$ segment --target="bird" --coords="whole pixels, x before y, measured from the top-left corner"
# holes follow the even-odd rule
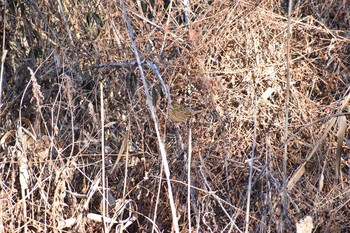
[[[175,101],[171,101],[169,109],[168,114],[171,120],[178,123],[186,122],[190,117],[197,113],[202,112],[200,111],[192,111],[179,104],[179,103]]]

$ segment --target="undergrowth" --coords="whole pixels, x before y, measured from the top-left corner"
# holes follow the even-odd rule
[[[299,1],[292,10],[291,75],[288,142],[284,141],[286,86],[286,59],[287,5],[276,1],[192,1],[187,9],[180,1],[127,1],[125,3],[142,63],[149,60],[157,67],[162,81],[146,63],[142,65],[166,150],[177,217],[181,232],[263,232],[278,232],[282,227],[288,232],[296,232],[296,224],[307,217],[311,217],[314,232],[349,232],[349,146],[347,129],[342,150],[340,181],[335,180],[337,125],[327,129],[335,114],[348,112],[350,73],[349,5],[344,1]],[[47,1],[6,1],[1,3],[2,53],[8,52],[4,58],[0,110],[0,232],[102,232],[103,228],[111,232],[170,232],[174,230],[162,160],[154,123],[152,119],[122,9],[118,1]],[[193,110],[202,112],[192,117],[187,123],[175,124],[167,116],[167,91],[172,99]],[[287,211],[282,209],[283,172],[282,167],[284,143],[288,143],[287,181],[295,181],[295,185],[289,186]],[[248,183],[251,158],[254,153],[253,168],[249,207],[249,224],[246,230]],[[295,178],[295,173],[305,161],[302,177]],[[191,176],[191,192],[188,196],[188,172]],[[103,101],[104,125],[101,118],[101,105]],[[162,79],[168,90],[163,89]],[[315,147],[315,153],[307,159]]]

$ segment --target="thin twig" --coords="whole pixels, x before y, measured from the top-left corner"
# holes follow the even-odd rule
[[[103,89],[103,85],[104,84],[100,83],[100,98],[101,106],[100,104],[101,118],[101,143],[102,163],[102,192],[103,196],[102,203],[102,212],[103,218],[108,216],[107,215],[106,204],[107,199],[106,194],[106,185],[105,166],[105,158],[104,135],[104,104]],[[105,232],[109,232],[106,221],[103,221],[103,225],[105,230]]]
[[[189,133],[188,144],[189,142],[188,150],[187,173],[188,191],[187,196],[188,220],[188,226],[189,232],[192,232],[191,221],[191,161],[192,145],[191,140],[192,142],[191,127],[189,127]]]
[[[252,148],[250,161],[249,162],[250,169],[249,174],[248,188],[247,197],[246,217],[245,219],[246,223],[245,228],[245,232],[247,233],[249,232],[249,228],[250,208],[250,201],[252,186],[252,179],[254,163],[255,151],[256,146],[257,130],[257,102],[255,97],[254,102],[254,135]]]
[[[7,19],[6,17],[6,13],[7,1],[4,1],[4,8],[3,13],[4,11],[3,18],[3,33],[2,50],[1,64],[0,77],[0,109],[1,111],[2,101],[2,87],[4,71],[4,66],[5,60],[8,50],[7,51],[5,47],[6,35],[6,29],[5,31]]]
[[[136,62],[113,62],[113,63],[97,64],[91,65],[90,68],[102,68],[119,67],[129,67],[136,66],[139,64]],[[140,63],[142,64],[145,62]]]
[[[288,131],[289,123],[288,125],[289,115],[289,110],[290,88],[290,50],[291,30],[291,12],[293,1],[289,0],[288,13],[288,19],[287,40],[287,55],[286,62],[287,67],[286,86],[286,90],[285,111],[285,119],[284,138],[285,143],[288,139]],[[287,197],[287,169],[288,149],[288,145],[286,142],[284,146],[283,165],[283,213],[282,217],[286,220],[287,210],[287,206],[288,202]]]
[[[121,6],[123,10],[124,15],[126,24],[128,29],[131,42],[137,62],[146,96],[146,100],[153,120],[155,129],[162,158],[162,162],[164,167],[164,170],[166,177],[168,189],[168,194],[171,210],[173,221],[173,225],[175,232],[180,232],[179,228],[178,221],[176,214],[176,210],[170,179],[170,171],[169,166],[167,160],[165,147],[162,141],[161,136],[159,130],[159,124],[152,102],[150,94],[148,90],[148,86],[145,78],[142,66],[141,61],[134,38],[133,29],[130,23],[129,18],[126,11],[125,5],[123,0],[120,0]]]

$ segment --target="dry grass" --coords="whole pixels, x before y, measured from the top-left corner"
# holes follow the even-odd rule
[[[286,36],[287,26],[286,7],[278,1],[268,0],[256,5],[256,1],[191,1],[188,28],[184,21],[184,7],[179,1],[169,6],[162,1],[149,1],[138,6],[137,1],[125,1],[141,59],[155,63],[170,92],[172,98],[192,109],[202,111],[187,124],[175,125],[167,117],[167,102],[158,79],[149,67],[143,65],[150,92],[156,104],[156,111],[170,167],[175,203],[181,232],[189,232],[189,222],[193,232],[278,232],[282,225],[286,231],[295,232],[299,223],[311,217],[315,232],[346,232],[350,230],[348,219],[350,214],[349,193],[349,144],[344,142],[340,183],[335,180],[335,161],[337,146],[337,124],[326,131],[332,115],[348,111],[348,103],[350,76],[350,36],[347,29],[350,24],[350,10],[346,1],[299,1],[293,10],[291,50],[291,89],[288,146],[287,181],[294,180],[293,175],[320,141],[314,155],[306,163],[304,173],[288,191],[288,203],[287,216],[283,216],[281,196],[283,181],[282,162],[283,158],[286,79]],[[103,204],[102,177],[101,103],[99,83],[103,83],[105,119],[104,138],[108,217],[115,221],[127,220],[127,232],[151,232],[153,226],[156,231],[171,232],[173,223],[157,138],[140,77],[125,20],[118,1],[62,1],[47,0],[39,3],[10,1],[4,9],[0,23],[6,27],[0,38],[8,52],[5,61],[0,110],[0,232],[102,232],[104,224],[99,222]],[[256,143],[251,195],[249,229],[245,229],[249,167],[254,141]],[[191,177],[192,193],[189,201],[187,189],[188,126],[192,131]],[[121,232],[122,224],[106,224],[110,232]],[[188,219],[188,201],[191,205],[191,220]],[[345,134],[345,142],[349,134],[348,127]]]

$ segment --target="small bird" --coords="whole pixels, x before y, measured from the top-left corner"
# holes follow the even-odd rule
[[[174,101],[173,100],[170,104],[169,112],[168,113],[171,120],[178,123],[185,122],[192,116],[197,113],[202,112],[200,111],[192,111],[179,104],[178,102]]]

